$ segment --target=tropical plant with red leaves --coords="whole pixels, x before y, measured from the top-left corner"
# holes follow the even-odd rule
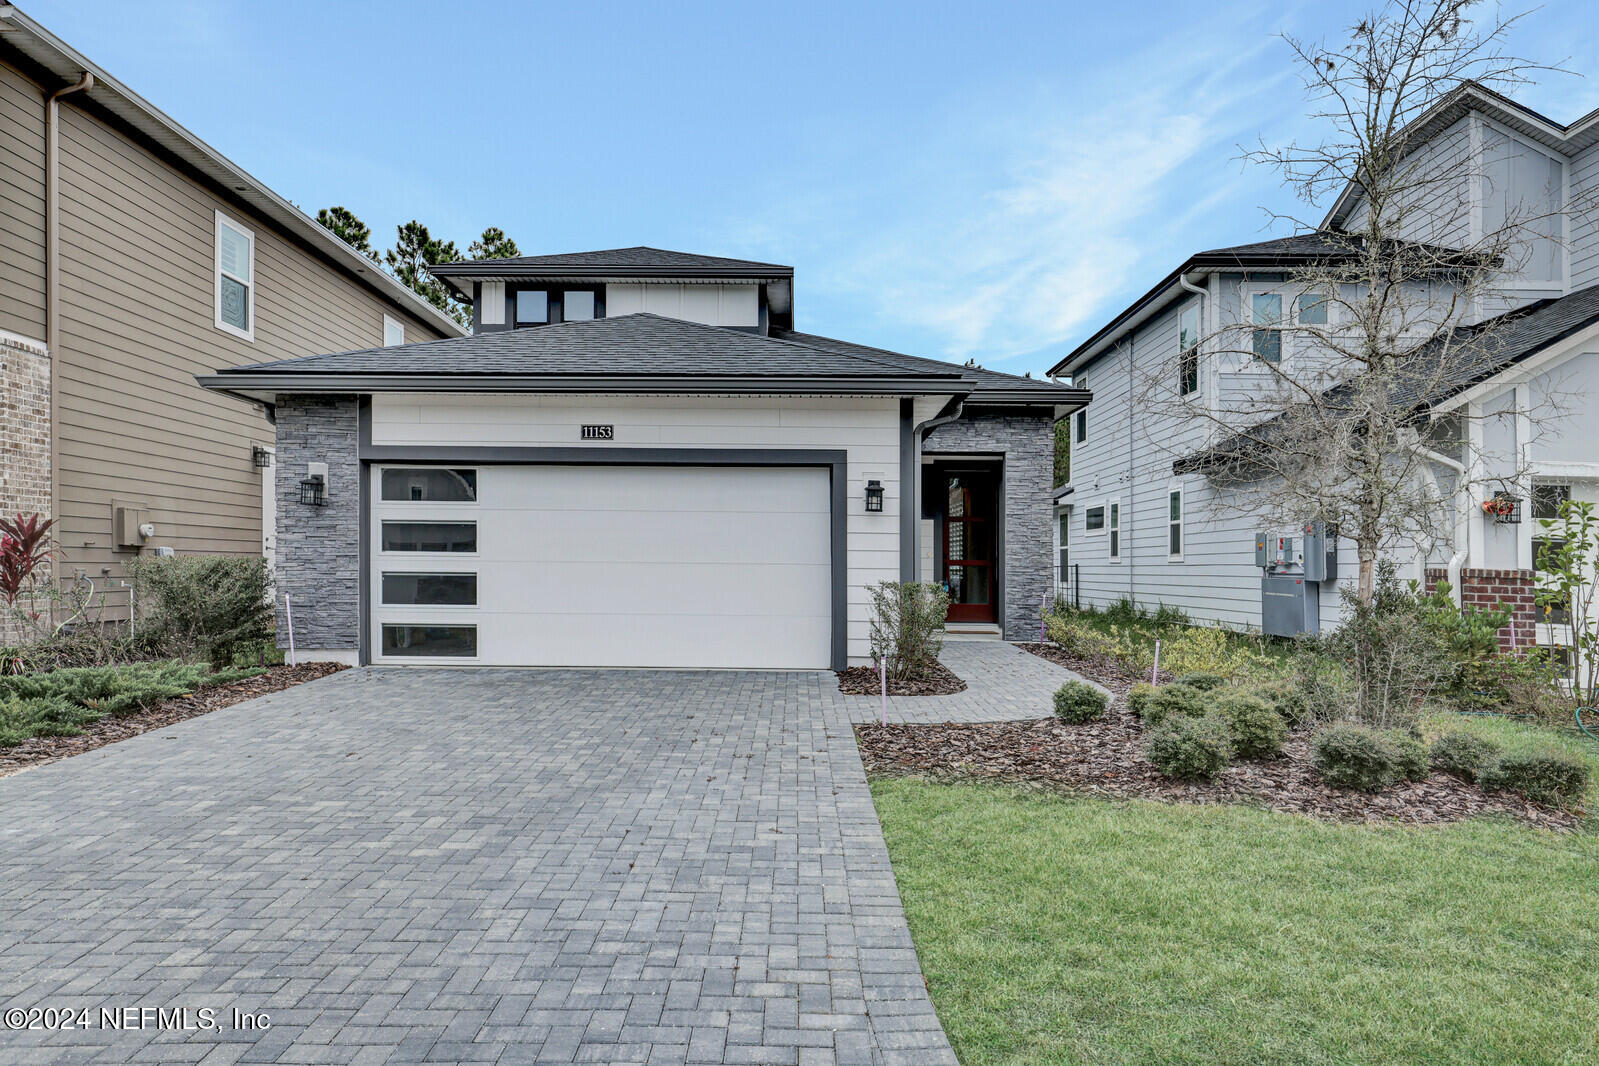
[[[15,607],[19,596],[25,591],[32,591],[37,571],[48,562],[52,554],[46,537],[54,521],[35,514],[17,514],[11,518],[0,517],[0,596],[8,606]]]

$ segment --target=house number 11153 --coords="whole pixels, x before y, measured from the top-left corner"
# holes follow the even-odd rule
[[[614,439],[614,426],[609,424],[581,425],[581,440],[601,440],[608,441]]]

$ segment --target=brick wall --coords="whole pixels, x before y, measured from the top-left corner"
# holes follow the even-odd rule
[[[276,408],[276,451],[274,471],[277,506],[276,575],[278,644],[286,648],[288,631],[282,595],[292,597],[296,646],[304,650],[356,650],[359,645],[359,611],[360,525],[357,399],[352,396],[279,396]],[[327,505],[313,506],[299,503],[299,484],[310,462],[328,463]]]
[[[1002,629],[1006,640],[1037,640],[1042,598],[1053,586],[1053,478],[1054,442],[1052,414],[1024,415],[972,412],[956,421],[933,430],[923,447],[924,454],[955,453],[998,453],[1003,455],[1004,541],[1002,584],[1003,607]]]
[[[1534,574],[1532,570],[1463,568],[1460,577],[1461,605],[1479,608],[1509,607],[1513,613],[1509,623],[1498,631],[1499,645],[1506,650],[1530,647],[1535,644]],[[1426,573],[1426,589],[1433,592],[1448,573],[1443,568],[1429,568]]]
[[[50,358],[42,343],[0,332],[0,512],[8,517],[19,513],[36,513],[49,517],[51,510],[51,435]],[[26,638],[28,628],[0,604],[0,643],[15,644]]]

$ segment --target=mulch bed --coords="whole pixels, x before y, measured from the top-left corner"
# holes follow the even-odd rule
[[[1160,775],[1143,755],[1143,725],[1118,697],[1100,722],[1072,726],[1053,718],[999,723],[860,725],[855,729],[867,773],[993,779],[1113,797],[1196,803],[1238,803],[1337,821],[1434,825],[1487,814],[1505,814],[1537,827],[1571,831],[1583,824],[1583,813],[1544,807],[1507,794],[1486,794],[1470,784],[1437,772],[1422,782],[1401,784],[1370,795],[1323,785],[1310,768],[1307,735],[1291,735],[1282,757],[1266,762],[1236,763],[1212,782],[1180,782]],[[1023,646],[1034,652],[1095,679],[1121,696],[1133,682],[1123,671],[1078,661],[1053,646]]]
[[[892,696],[922,696],[955,694],[966,690],[966,683],[941,663],[935,661],[927,677],[901,680],[889,679],[888,694]],[[856,666],[837,673],[840,692],[851,695],[879,695],[883,689],[878,669],[870,666]]]
[[[62,737],[35,737],[9,748],[0,748],[0,778],[28,768],[76,755],[267,694],[273,693],[347,669],[343,664],[314,661],[293,666],[281,665],[268,668],[267,673],[227,684],[204,688],[190,695],[167,700],[132,714],[106,717],[85,726],[81,735]]]

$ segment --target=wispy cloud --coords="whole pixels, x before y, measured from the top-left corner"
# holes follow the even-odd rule
[[[1233,42],[1167,41],[1094,77],[1106,89],[1086,98],[1041,91],[1021,107],[987,106],[942,125],[957,132],[925,148],[927,160],[948,159],[952,176],[943,189],[895,198],[877,189],[866,195],[891,202],[892,210],[870,214],[831,203],[816,210],[834,214],[831,232],[815,236],[819,258],[801,284],[845,305],[868,298],[874,306],[851,309],[874,318],[888,333],[919,336],[925,353],[998,365],[1057,347],[1109,313],[1151,255],[1169,255],[1175,220],[1191,220],[1197,204],[1214,203],[1238,182],[1235,142],[1251,137],[1282,108],[1298,104],[1288,72],[1250,62],[1274,41],[1242,53]],[[853,228],[836,224],[840,215],[857,223]]]

